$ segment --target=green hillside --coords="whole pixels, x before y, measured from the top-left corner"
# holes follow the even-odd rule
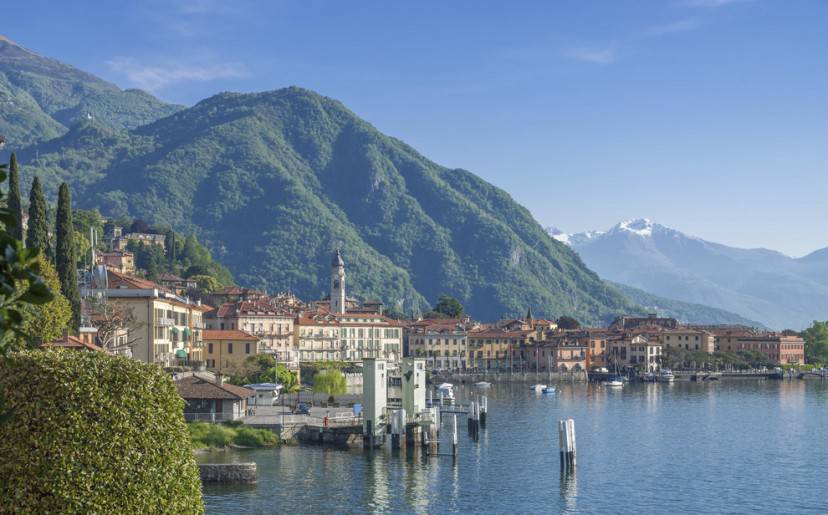
[[[606,321],[633,305],[586,268],[574,252],[548,236],[527,211],[503,191],[464,170],[451,170],[433,163],[399,140],[384,135],[337,102],[298,87],[257,94],[220,94],[156,122],[130,131],[113,129],[96,120],[83,120],[62,136],[20,152],[26,177],[37,171],[52,190],[62,180],[71,182],[78,204],[115,216],[128,214],[197,233],[242,284],[272,290],[289,288],[305,298],[316,298],[327,290],[330,253],[338,246],[347,261],[349,292],[361,298],[377,298],[407,310],[422,310],[442,292],[458,297],[472,314],[485,320],[523,312],[529,305],[544,316],[573,315],[587,322]]]
[[[68,127],[89,116],[107,125],[118,128],[133,128],[156,120],[179,110],[181,106],[167,104],[142,91],[136,90],[121,90],[116,86],[61,62],[41,56],[0,35],[0,135],[5,135],[9,147],[18,147],[42,141],[65,133]]]
[[[662,316],[675,318],[684,323],[704,325],[740,325],[765,329],[762,324],[728,311],[703,305],[664,298],[633,287],[617,283],[611,282],[609,283],[627,297],[630,301],[643,307],[650,312],[655,312]]]

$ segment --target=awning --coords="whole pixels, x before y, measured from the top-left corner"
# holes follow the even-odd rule
[[[190,328],[184,328],[183,330],[183,334],[186,338],[187,337],[191,336],[192,332],[191,332]]]
[[[178,328],[173,326],[172,328],[171,326],[171,331],[173,334],[177,334],[179,333],[179,329]]]
[[[177,349],[176,352],[176,357],[179,359],[187,359],[188,355],[187,351],[184,349]]]

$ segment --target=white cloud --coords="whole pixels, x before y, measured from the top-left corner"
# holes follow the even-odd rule
[[[233,63],[226,63],[206,65],[153,65],[143,64],[131,57],[119,57],[105,62],[110,69],[125,76],[131,85],[148,91],[153,92],[175,83],[196,81],[201,82],[227,78],[237,78],[249,76],[247,69],[241,65]]]
[[[692,7],[712,8],[716,8],[738,3],[746,3],[754,0],[684,0],[682,4]]]
[[[564,57],[575,60],[595,64],[608,64],[614,62],[616,58],[616,49],[614,44],[605,47],[593,48],[581,47],[564,49],[561,53]]]

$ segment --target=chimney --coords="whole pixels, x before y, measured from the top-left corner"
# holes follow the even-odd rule
[[[224,384],[224,375],[219,372],[218,372],[215,374],[216,378],[216,382],[219,386],[223,386]]]

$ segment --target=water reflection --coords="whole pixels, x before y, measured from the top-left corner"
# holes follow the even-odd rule
[[[560,481],[560,495],[563,502],[562,511],[568,513],[574,513],[577,507],[577,474],[573,471],[568,472],[561,472]]]

